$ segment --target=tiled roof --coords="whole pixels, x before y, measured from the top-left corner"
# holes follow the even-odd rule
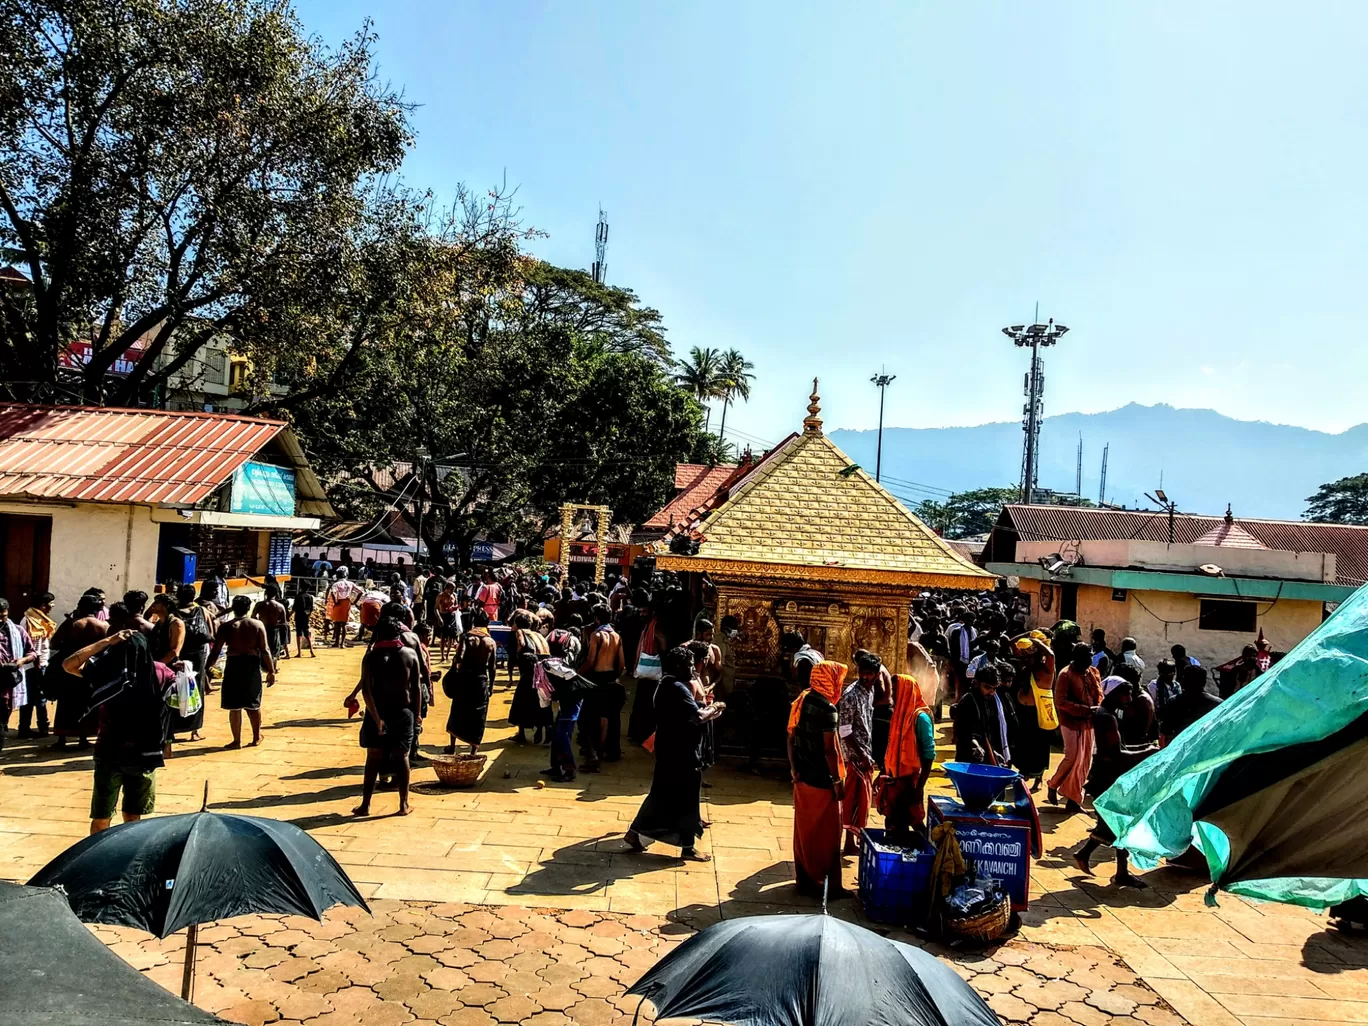
[[[298,445],[283,422],[230,414],[186,413],[157,410],[0,404],[0,495],[101,502],[191,505],[204,499],[229,480],[235,470],[284,432],[281,444],[296,466],[301,513],[328,515],[333,514]]]
[[[812,431],[790,438],[732,487],[729,497],[705,516],[696,529],[701,536],[700,559],[798,566],[833,567],[938,578],[940,583],[984,587],[994,578],[969,562],[918,520],[821,433]]]
[[[677,464],[675,478],[675,488],[680,490],[676,496],[643,524],[642,528],[667,528],[686,519],[689,513],[709,499],[713,494],[732,474],[736,467],[732,464],[720,464],[712,467],[695,464]]]
[[[1224,521],[1206,532],[1195,541],[1194,545],[1230,548],[1267,549],[1267,547],[1237,523]]]
[[[1168,541],[1168,517],[1163,512],[1133,511],[1096,508],[1035,505],[1010,505],[1005,508],[988,546],[987,561],[1012,561],[1013,534],[1022,541],[1121,540]],[[1328,553],[1336,555],[1336,585],[1356,586],[1368,581],[1368,527],[1296,521],[1241,519],[1236,524],[1266,548],[1283,551]],[[1174,518],[1174,541],[1178,544],[1195,544],[1212,529],[1225,525],[1222,517],[1177,513]]]

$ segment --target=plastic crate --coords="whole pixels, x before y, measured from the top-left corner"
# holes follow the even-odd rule
[[[896,925],[920,924],[926,919],[935,849],[929,846],[919,851],[883,845],[884,831],[867,827],[862,833],[859,873],[859,894],[864,913],[872,921]]]

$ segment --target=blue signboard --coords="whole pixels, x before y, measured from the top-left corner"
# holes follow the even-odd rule
[[[944,819],[952,822],[963,854],[974,861],[982,873],[1001,881],[1016,910],[1026,908],[1029,898],[1031,823],[1029,813],[1015,811],[1006,806],[995,806],[986,812],[970,810],[947,796],[934,795],[929,800],[932,825]]]
[[[248,462],[236,470],[233,477],[230,494],[230,511],[236,513],[272,515],[277,516],[293,516],[295,512],[295,471],[263,463]]]

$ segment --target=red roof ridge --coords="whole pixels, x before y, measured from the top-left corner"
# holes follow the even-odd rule
[[[288,421],[250,415],[234,411],[218,412],[131,407],[24,403],[11,401],[0,401],[0,410],[31,410],[37,412],[70,413],[103,413],[121,415],[159,416],[227,420],[233,420],[250,423],[284,427],[288,426]]]

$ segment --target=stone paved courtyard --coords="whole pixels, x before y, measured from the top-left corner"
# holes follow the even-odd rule
[[[322,923],[281,917],[245,917],[204,929],[197,1003],[237,1022],[481,1025],[494,1022],[625,1026],[636,1004],[621,997],[627,986],[689,933],[723,917],[813,909],[791,889],[791,810],[785,782],[714,768],[704,814],[713,825],[699,847],[715,855],[712,864],[683,863],[661,848],[641,856],[624,851],[622,836],[649,784],[650,758],[635,749],[620,763],[570,785],[537,784],[547,751],[515,746],[504,717],[510,692],[502,678],[491,715],[489,763],[478,789],[441,791],[428,768],[416,772],[415,815],[395,818],[393,793],[377,794],[372,819],[353,820],[363,755],[340,702],[355,680],[359,649],[286,663],[264,706],[267,728],[261,748],[225,752],[226,716],[211,707],[205,744],[181,746],[158,780],[160,814],[197,810],[207,780],[212,808],[287,819],[305,828],[332,852],[372,903],[374,918],[352,909],[333,909]],[[1085,833],[1089,818],[1044,811],[1046,856],[1033,867],[1032,904],[1017,938],[985,953],[933,949],[976,987],[1007,1022],[1054,1026],[1123,1023],[1263,1026],[1368,1021],[1368,943],[1325,930],[1325,919],[1303,910],[1222,897],[1217,910],[1203,906],[1204,879],[1169,867],[1149,873],[1146,893],[1115,889],[1106,863],[1094,881],[1081,882],[1066,853]],[[13,741],[0,758],[0,877],[22,881],[86,832],[90,781],[89,755]],[[132,964],[175,991],[179,989],[181,937],[162,942],[134,932],[100,927],[95,931]],[[425,748],[444,743],[445,700],[425,725]],[[856,901],[834,903],[831,913],[860,922]],[[853,859],[848,861],[846,885],[855,883]]]

